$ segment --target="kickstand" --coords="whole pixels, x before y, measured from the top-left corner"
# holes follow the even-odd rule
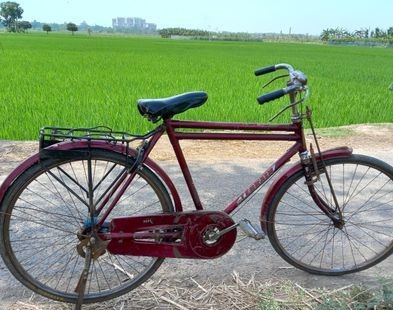
[[[84,268],[80,277],[77,285],[74,292],[78,293],[78,297],[77,302],[74,309],[77,310],[81,310],[83,303],[86,285],[88,278],[90,268],[91,264],[91,257],[92,259],[91,251],[90,242],[86,245],[85,262]]]

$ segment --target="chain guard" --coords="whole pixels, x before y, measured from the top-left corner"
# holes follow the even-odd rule
[[[190,212],[182,212],[166,214],[159,214],[144,216],[115,218],[111,220],[110,228],[110,232],[99,234],[99,237],[104,240],[108,240],[107,251],[112,254],[141,256],[206,259],[215,258],[223,255],[232,247],[236,239],[236,229],[230,230],[215,241],[209,241],[207,237],[211,231],[220,231],[234,225],[233,219],[223,212],[201,211],[194,211]]]

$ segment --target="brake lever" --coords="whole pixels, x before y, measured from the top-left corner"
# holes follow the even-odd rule
[[[290,76],[288,75],[290,74],[286,74],[278,76],[275,77],[267,83],[262,86],[262,88],[264,88],[271,84],[272,83],[276,80],[282,78]]]

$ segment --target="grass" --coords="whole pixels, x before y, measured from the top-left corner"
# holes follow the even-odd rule
[[[233,272],[233,280],[222,283],[211,281],[200,282],[192,278],[177,280],[161,279],[155,282],[149,281],[130,293],[109,301],[83,306],[85,310],[93,309],[97,310],[104,309],[211,309],[245,309],[268,310],[301,310],[305,309],[316,310],[344,310],[393,309],[393,301],[392,297],[393,287],[391,280],[383,279],[378,287],[366,287],[362,285],[348,285],[343,287],[327,288],[316,288],[310,289],[288,280],[274,280],[259,282],[253,277],[244,278]],[[33,294],[28,300],[18,301],[8,306],[9,310],[19,310],[46,309],[57,310],[70,309],[71,305],[48,300]]]
[[[19,140],[36,139],[38,129],[45,125],[81,127],[107,125],[116,129],[142,133],[153,127],[138,114],[135,103],[138,98],[164,97],[192,90],[203,90],[209,92],[209,100],[204,106],[186,112],[176,118],[190,119],[232,121],[265,122],[287,102],[281,100],[260,107],[254,98],[263,93],[260,87],[269,78],[256,78],[253,74],[254,69],[271,64],[284,62],[292,64],[308,74],[311,93],[309,103],[314,109],[314,122],[317,127],[328,127],[361,123],[393,122],[393,95],[388,88],[392,82],[393,50],[380,48],[338,47],[318,45],[241,42],[178,41],[155,38],[100,36],[74,36],[62,34],[0,34],[0,65],[2,69],[0,95],[0,139],[15,139]],[[283,83],[277,82],[268,91],[283,87]],[[276,121],[285,122],[289,119],[287,114]]]

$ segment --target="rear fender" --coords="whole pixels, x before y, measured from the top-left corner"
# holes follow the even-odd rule
[[[49,146],[44,150],[63,151],[68,151],[78,149],[84,149],[93,148],[106,150],[128,155],[134,157],[137,155],[137,151],[132,148],[127,148],[127,146],[123,144],[115,144],[104,141],[67,141]],[[161,167],[148,157],[144,162],[144,165],[151,169],[161,180],[166,186],[172,197],[175,209],[178,212],[182,211],[182,206],[180,197],[175,186],[169,177]],[[40,153],[36,153],[24,161],[7,176],[0,188],[0,202],[3,199],[8,189],[13,183],[24,171],[40,161]]]
[[[267,234],[267,225],[266,225],[269,206],[272,201],[283,184],[293,175],[299,172],[303,167],[300,161],[298,161],[287,169],[277,178],[275,180],[269,188],[266,193],[262,205],[260,218],[262,230]],[[316,159],[320,160],[321,156],[325,160],[333,158],[341,158],[350,157],[352,154],[352,149],[347,147],[340,147],[323,151],[321,155],[322,156],[316,155]]]

